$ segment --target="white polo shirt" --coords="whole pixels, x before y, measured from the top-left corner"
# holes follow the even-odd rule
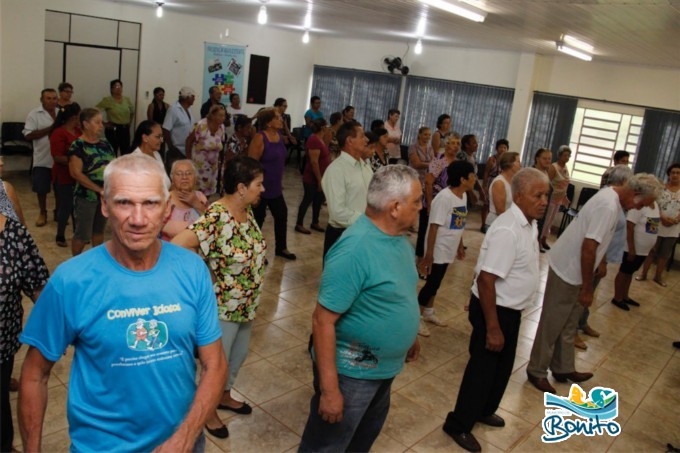
[[[54,118],[41,106],[34,109],[28,114],[23,131],[24,135],[49,127],[54,123]],[[52,168],[53,164],[53,159],[51,154],[49,136],[45,135],[39,139],[32,141],[33,147],[33,167],[39,167]]]
[[[535,303],[535,295],[540,283],[539,266],[539,250],[537,238],[537,228],[535,220],[530,223],[516,204],[512,203],[509,209],[498,217],[491,226],[484,237],[475,269],[475,275],[472,287],[472,293],[478,298],[477,276],[483,271],[498,276],[495,283],[496,297],[496,305],[516,310],[523,310]]]
[[[596,194],[581,208],[576,219],[572,221],[553,246],[548,255],[550,267],[561,279],[571,285],[582,285],[581,264],[581,250],[583,242],[586,238],[595,240],[598,244],[593,272],[602,260],[613,237],[619,217],[623,212],[618,195],[610,186],[602,189]]]

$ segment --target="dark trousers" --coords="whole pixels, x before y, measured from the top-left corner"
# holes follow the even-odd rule
[[[418,295],[418,299],[419,305],[424,307],[427,306],[431,298],[435,297],[437,293],[448,267],[448,263],[441,264],[433,263],[431,271],[427,278],[425,285],[423,286]]]
[[[428,227],[428,223],[429,217],[426,209],[424,208],[420,210],[419,217],[418,231],[417,235],[416,246],[416,257],[423,257],[425,253],[425,240]]]
[[[310,204],[312,204],[312,225],[315,225],[319,223],[319,217],[322,204],[324,200],[324,195],[322,191],[317,190],[317,184],[308,184],[303,182],[304,194],[298,210],[297,220],[296,225],[303,225],[305,215]]]
[[[61,239],[65,238],[65,231],[69,218],[71,218],[73,213],[73,198],[74,184],[57,184],[55,187],[55,193],[59,201],[57,209],[57,232],[56,237]]]
[[[105,134],[106,138],[112,146],[114,153],[118,156],[127,154],[131,152],[130,147],[131,140],[130,139],[130,125],[114,125],[114,126],[105,128]]]
[[[469,320],[473,328],[469,346],[470,358],[463,377],[454,411],[449,413],[444,425],[453,432],[462,433],[469,433],[478,419],[484,416],[492,415],[497,411],[512,372],[521,320],[521,312],[503,307],[496,307],[499,324],[505,339],[503,349],[499,352],[492,352],[486,349],[486,325],[480,303],[478,298],[472,295],[469,308]]]
[[[10,452],[12,448],[13,438],[13,431],[12,412],[10,402],[10,395],[9,388],[14,360],[13,354],[8,360],[0,364],[0,452]]]
[[[278,197],[270,199],[262,198],[257,206],[253,208],[254,217],[260,228],[263,226],[266,215],[266,209],[268,206],[274,220],[275,240],[275,251],[279,252],[287,249],[287,220],[288,212],[284,197],[282,195]]]
[[[330,249],[341,236],[345,230],[344,228],[338,228],[328,225],[325,231],[324,242],[323,259],[326,255]]]
[[[368,452],[381,431],[389,410],[390,400],[390,391],[393,378],[378,380],[355,379],[339,374],[338,378],[340,390],[343,396],[343,418],[341,422],[332,424],[324,421],[318,413],[321,392],[319,384],[318,370],[314,364],[313,368],[315,393],[310,402],[310,411],[308,419],[301,441],[298,452]]]

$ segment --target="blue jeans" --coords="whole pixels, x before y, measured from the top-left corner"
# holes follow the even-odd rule
[[[310,402],[310,414],[299,447],[299,452],[368,452],[380,432],[388,414],[390,402],[390,390],[393,379],[373,380],[354,379],[343,375],[338,375],[339,387],[344,399],[343,418],[341,422],[332,424],[323,421],[318,413],[320,396],[318,372],[314,365],[314,385],[315,393]]]

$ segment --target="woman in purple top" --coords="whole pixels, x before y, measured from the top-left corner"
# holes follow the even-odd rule
[[[257,120],[260,130],[253,138],[248,150],[248,156],[260,161],[264,169],[264,186],[265,190],[258,205],[252,209],[258,226],[262,229],[268,206],[274,219],[275,239],[275,255],[294,261],[297,257],[287,249],[287,208],[282,191],[282,181],[287,151],[285,144],[279,130],[283,128],[283,120],[278,110],[271,108],[266,108],[257,113]]]

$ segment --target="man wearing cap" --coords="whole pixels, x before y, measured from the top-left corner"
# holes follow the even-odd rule
[[[166,164],[168,167],[176,160],[182,159],[186,157],[185,142],[188,136],[191,132],[195,121],[189,109],[193,104],[195,100],[195,91],[189,87],[182,87],[179,93],[179,100],[171,106],[167,113],[162,126],[164,134],[164,139],[168,146],[168,154]]]

